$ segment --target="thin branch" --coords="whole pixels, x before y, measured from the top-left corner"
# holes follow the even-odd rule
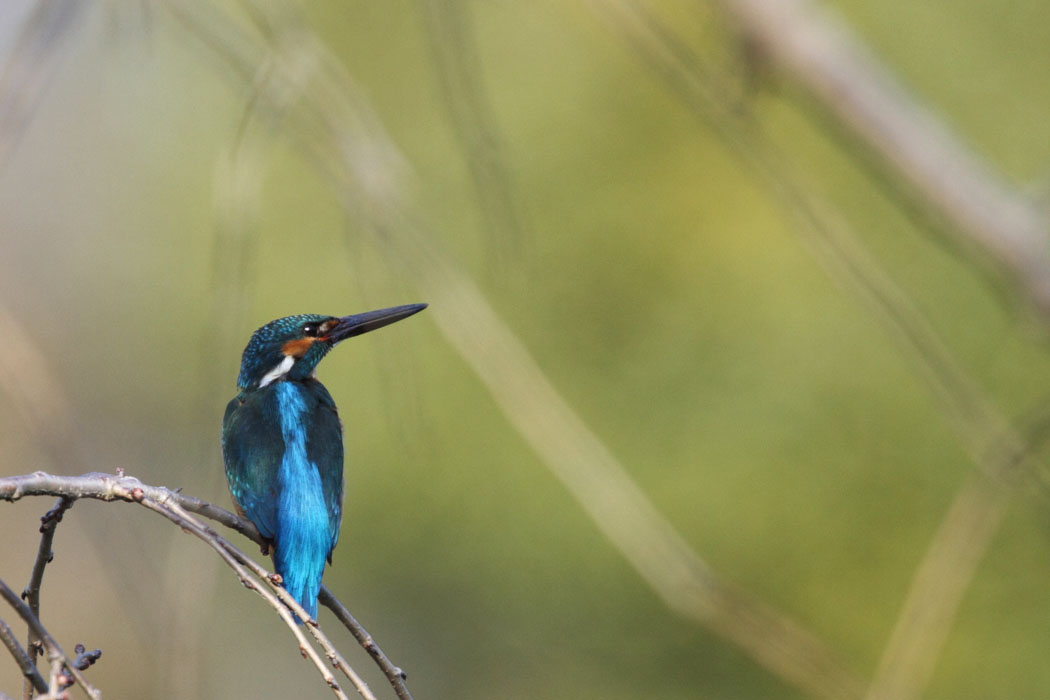
[[[144,497],[155,501],[172,500],[188,511],[216,521],[261,545],[264,540],[250,521],[203,500],[163,487],[147,485],[135,477],[94,472],[78,476],[54,475],[41,471],[30,474],[6,477],[0,477],[0,500],[15,501],[28,496],[63,496],[73,499],[89,499],[109,502],[113,501],[138,502]]]
[[[0,579],[0,597],[6,600],[24,620],[33,632],[42,642],[51,665],[51,678],[48,691],[54,694],[59,688],[60,678],[66,671],[81,686],[92,700],[101,700],[101,692],[86,680],[80,671],[25,603]]]
[[[188,513],[201,515],[238,532],[259,545],[264,545],[265,541],[251,522],[203,500],[163,487],[147,485],[133,477],[112,475],[95,472],[79,476],[60,476],[36,471],[32,474],[0,478],[0,500],[14,501],[26,496],[61,496],[73,500],[84,498],[108,502],[121,501],[141,504],[161,514],[207,542],[238,575],[244,585],[271,603],[280,599],[287,605],[277,604],[283,620],[289,607],[305,621],[310,617],[282,587],[274,583],[272,575],[211,529],[190,517]],[[404,673],[392,676],[388,671],[393,665],[367,632],[347,613],[346,618],[338,612],[344,607],[326,588],[322,588],[322,603],[329,607],[362,645],[388,678],[399,698],[411,698],[404,684]],[[361,684],[357,689],[366,698],[372,697],[366,686],[317,627],[315,621],[309,620],[306,624],[333,664],[356,684],[355,677]],[[273,589],[273,593],[258,585],[248,568]],[[304,638],[298,630],[298,625],[293,625],[293,630],[302,645]]]
[[[89,475],[89,480],[97,482],[96,493],[89,493],[83,478],[76,483],[77,477],[56,477],[37,472],[27,480],[17,477],[0,481],[0,498],[14,500],[25,495],[34,495],[32,487],[26,488],[26,481],[41,483],[74,481],[62,495],[66,499],[89,497],[105,500],[125,500],[138,503],[165,516],[186,530],[205,540],[235,571],[245,586],[255,591],[274,607],[299,641],[300,651],[312,661],[328,685],[339,698],[346,698],[335,679],[302,633],[287,608],[277,597],[281,596],[304,619],[310,618],[283,589],[277,586],[278,596],[257,585],[242,564],[250,559],[211,530],[189,515],[178,504],[179,494],[157,487],[143,487],[138,480],[128,477],[113,479],[101,474]],[[375,699],[323,634],[313,625],[307,625],[334,664],[358,685],[358,691],[368,700]],[[204,513],[214,513],[220,510],[198,499],[186,498],[188,505]],[[256,573],[272,584],[272,578],[259,566]],[[246,532],[245,527],[234,528]]]
[[[34,616],[40,619],[40,593],[44,571],[47,564],[51,562],[53,555],[52,546],[56,528],[66,511],[72,506],[73,500],[67,497],[60,497],[55,506],[41,517],[41,537],[36,558],[31,573],[29,583],[22,594]],[[30,627],[28,642],[28,649],[35,667],[36,660],[41,648],[41,641]],[[31,694],[27,685],[27,694]]]
[[[30,581],[23,594],[24,598],[35,616],[39,617],[40,607],[39,597],[45,566],[52,561],[53,556],[52,545],[57,524],[61,521],[65,513],[73,505],[73,499],[64,496],[59,498],[55,506],[44,514],[41,518],[41,538],[36,558],[31,572]]]
[[[298,641],[300,653],[311,661],[334,694],[341,700],[349,700],[335,678],[300,629],[287,605],[283,605],[274,593],[258,585],[258,581],[252,577],[244,564],[249,560],[245,555],[171,501],[157,501],[144,497],[139,501],[144,507],[162,515],[181,527],[185,531],[193,534],[204,541],[216,551],[219,555],[235,572],[245,587],[261,596],[279,615]],[[296,604],[295,612],[308,622],[307,626],[314,628],[308,615]],[[371,693],[358,686],[358,691],[368,700],[375,700]],[[272,582],[271,576],[263,572],[265,580]],[[289,595],[286,601],[296,602]]]
[[[301,618],[306,621],[305,626],[319,643],[332,664],[351,680],[362,696],[369,700],[375,700],[374,696],[362,680],[339,653],[327,637],[321,632],[316,621],[312,619],[294,598],[280,585],[276,583],[275,576],[210,529],[200,524],[188,515],[178,504],[170,502],[159,504],[169,509],[184,523],[190,520],[194,525],[194,533],[209,543],[213,548],[218,545],[224,548],[242,565],[271,587],[275,596]]]
[[[279,599],[288,606],[302,619],[306,621],[305,626],[320,645],[333,666],[342,671],[366,700],[376,700],[367,685],[339,653],[335,647],[320,629],[316,620],[312,619],[295,599],[287,592],[285,588],[276,582],[276,577],[221,538],[216,539],[232,553],[239,562],[268,584]]]
[[[39,673],[34,660],[30,658],[28,654],[17,640],[14,633],[4,620],[0,618],[0,639],[15,659],[26,680],[37,691],[42,693],[48,690],[47,683]]]
[[[351,633],[361,645],[375,660],[391,684],[400,700],[413,700],[406,686],[407,675],[402,669],[393,664],[367,631],[358,622],[347,609],[323,584],[317,601],[329,608]]]

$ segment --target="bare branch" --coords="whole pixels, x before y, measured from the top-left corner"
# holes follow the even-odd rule
[[[316,620],[312,619],[300,605],[282,586],[277,584],[277,577],[246,556],[227,542],[216,536],[208,529],[209,534],[215,537],[216,541],[226,547],[237,560],[270,586],[276,596],[289,607],[302,619],[306,621],[305,626],[321,646],[329,660],[336,668],[343,672],[358,690],[360,694],[368,700],[376,700],[366,684],[339,653],[331,642],[321,631]],[[174,509],[179,510],[177,506],[171,505]]]
[[[214,549],[217,545],[222,547],[242,565],[271,587],[275,596],[301,618],[306,621],[306,627],[318,642],[333,665],[347,676],[358,690],[360,694],[368,700],[376,700],[364,682],[348,664],[318,627],[316,620],[312,619],[294,598],[281,586],[276,583],[275,576],[249,558],[210,529],[198,523],[174,503],[165,503],[161,506],[168,508],[176,516],[183,527],[188,523],[192,523],[194,527],[193,532],[210,544]],[[293,631],[299,631],[297,625]],[[165,514],[169,519],[172,515]]]
[[[413,700],[406,686],[407,675],[402,669],[394,665],[370,635],[341,603],[326,587],[322,585],[318,601],[330,609],[347,628],[362,646],[375,660],[391,684],[400,700]]]
[[[146,485],[135,477],[94,472],[78,476],[54,475],[41,471],[30,474],[7,477],[0,477],[0,500],[15,501],[27,496],[64,496],[74,500],[83,499],[111,501],[139,502],[144,497],[155,501],[172,500],[188,511],[206,517],[236,531],[260,545],[265,541],[251,522],[210,503],[168,488]]]
[[[195,535],[210,545],[236,573],[244,586],[260,595],[281,617],[299,643],[299,652],[313,663],[329,687],[339,700],[348,700],[335,678],[302,632],[289,610],[274,593],[260,586],[245,567],[248,558],[235,547],[224,540],[212,530],[195,519],[171,501],[158,501],[144,497],[138,501],[147,508],[162,515],[181,527],[185,531]],[[291,597],[287,596],[285,603],[291,601],[295,610],[312,630],[316,629],[307,615]],[[358,690],[366,700],[376,700],[367,689],[359,686]],[[272,578],[264,570],[262,578],[272,583]]]
[[[61,497],[53,508],[41,517],[41,537],[37,555],[31,572],[29,584],[22,594],[34,616],[40,619],[40,592],[45,567],[53,559],[52,545],[57,524],[61,521],[66,510],[72,506],[73,500],[67,497]],[[35,668],[36,658],[41,648],[41,641],[30,627],[28,643],[28,649]]]
[[[35,662],[22,647],[17,640],[15,634],[4,621],[0,618],[0,639],[15,659],[27,681],[38,692],[47,692],[48,688],[47,684],[37,669]]]
[[[81,686],[92,700],[101,700],[101,692],[86,680],[80,671],[25,603],[0,579],[0,596],[8,602],[29,626],[35,636],[41,640],[52,668],[48,691],[53,694],[60,689],[60,678],[66,671]]]
[[[79,476],[59,476],[41,472],[31,474],[0,478],[0,500],[14,501],[27,496],[58,496],[73,500],[82,498],[106,501],[124,501],[140,504],[162,515],[208,543],[237,574],[243,585],[263,597],[288,624],[299,642],[302,653],[311,659],[329,686],[336,692],[338,685],[292,618],[289,608],[306,622],[305,626],[337,669],[346,675],[365,699],[374,700],[374,696],[363,681],[320,630],[317,624],[281,586],[275,583],[273,575],[204,524],[189,515],[193,513],[204,516],[240,533],[261,546],[265,541],[251,522],[205,501],[162,487],[147,485],[133,477],[117,476],[95,472]],[[404,684],[404,673],[391,675],[389,669],[394,667],[368,634],[347,612],[345,616],[339,612],[346,609],[327,589],[322,588],[322,601],[352,633],[387,676],[399,698],[411,698]]]
[[[23,593],[23,597],[35,615],[39,618],[39,598],[44,570],[46,566],[53,559],[52,545],[57,524],[62,520],[64,513],[73,505],[73,499],[64,496],[59,498],[55,506],[41,517],[41,539],[28,586]]]

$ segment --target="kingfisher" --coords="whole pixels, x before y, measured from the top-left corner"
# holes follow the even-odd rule
[[[342,426],[330,392],[316,378],[317,365],[339,342],[380,328],[421,312],[427,304],[411,304],[340,317],[310,314],[290,316],[274,320],[255,331],[244,351],[238,381],[239,393],[227,404],[222,427],[222,445],[227,483],[238,513],[252,521],[266,542],[264,554],[272,548],[275,567],[286,589],[314,619],[325,562],[329,563],[339,537],[344,487]]]

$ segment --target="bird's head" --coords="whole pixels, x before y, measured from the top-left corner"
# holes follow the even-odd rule
[[[238,386],[243,390],[260,388],[281,379],[302,380],[312,375],[322,358],[337,344],[345,339],[377,329],[408,317],[426,308],[427,304],[411,304],[342,317],[308,314],[290,316],[271,321],[254,332],[243,354]]]

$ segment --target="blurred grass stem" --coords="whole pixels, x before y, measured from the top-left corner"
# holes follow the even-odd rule
[[[771,671],[815,696],[828,698],[859,697],[861,685],[822,642],[783,614],[719,579],[635,484],[621,464],[556,391],[524,347],[489,304],[483,293],[441,247],[436,234],[405,200],[401,180],[403,158],[342,67],[315,35],[284,7],[279,18],[270,17],[261,3],[245,3],[258,30],[254,38],[239,22],[201,3],[181,6],[180,15],[209,46],[241,76],[253,75],[259,65],[273,65],[286,84],[274,88],[278,106],[283,103],[289,85],[300,90],[297,109],[285,114],[279,124],[330,179],[349,216],[365,224],[431,305],[432,315],[446,339],[475,372],[513,426],[568,489],[601,530],[672,611],[701,623],[734,643]],[[266,100],[248,106],[262,120],[275,121]],[[304,75],[297,67],[315,65],[315,72]]]
[[[694,114],[723,138],[796,222],[796,229],[831,275],[860,298],[888,330],[930,388],[943,414],[979,468],[963,485],[941,523],[916,573],[868,697],[901,700],[919,696],[929,679],[969,582],[999,525],[1021,473],[1036,473],[1037,456],[1011,423],[1000,414],[938,336],[928,321],[874,258],[838,212],[818,197],[810,181],[756,126],[733,111],[731,95],[695,53],[679,41],[671,30],[641,6],[628,0],[596,0],[590,4],[615,33],[661,76]],[[791,28],[801,32],[805,27],[797,24]]]
[[[949,229],[968,248],[974,247],[997,263],[1045,316],[1050,315],[1050,221],[1045,210],[1010,184],[949,129],[940,117],[908,93],[893,76],[833,12],[813,0],[715,0],[733,16],[746,37],[793,80],[815,97],[846,129],[879,156],[892,177],[909,183],[919,202],[953,224]]]
[[[70,39],[83,24],[80,20],[84,11],[90,4],[75,0],[48,0],[44,2],[37,2],[20,29],[16,42],[0,73],[0,164],[6,163],[32,119],[62,62],[69,53]]]
[[[514,190],[497,122],[486,93],[477,47],[472,29],[469,4],[463,0],[417,0],[441,89],[453,131],[459,143],[476,192],[489,248],[506,263],[508,258],[519,259],[525,234],[521,217],[514,196]]]

